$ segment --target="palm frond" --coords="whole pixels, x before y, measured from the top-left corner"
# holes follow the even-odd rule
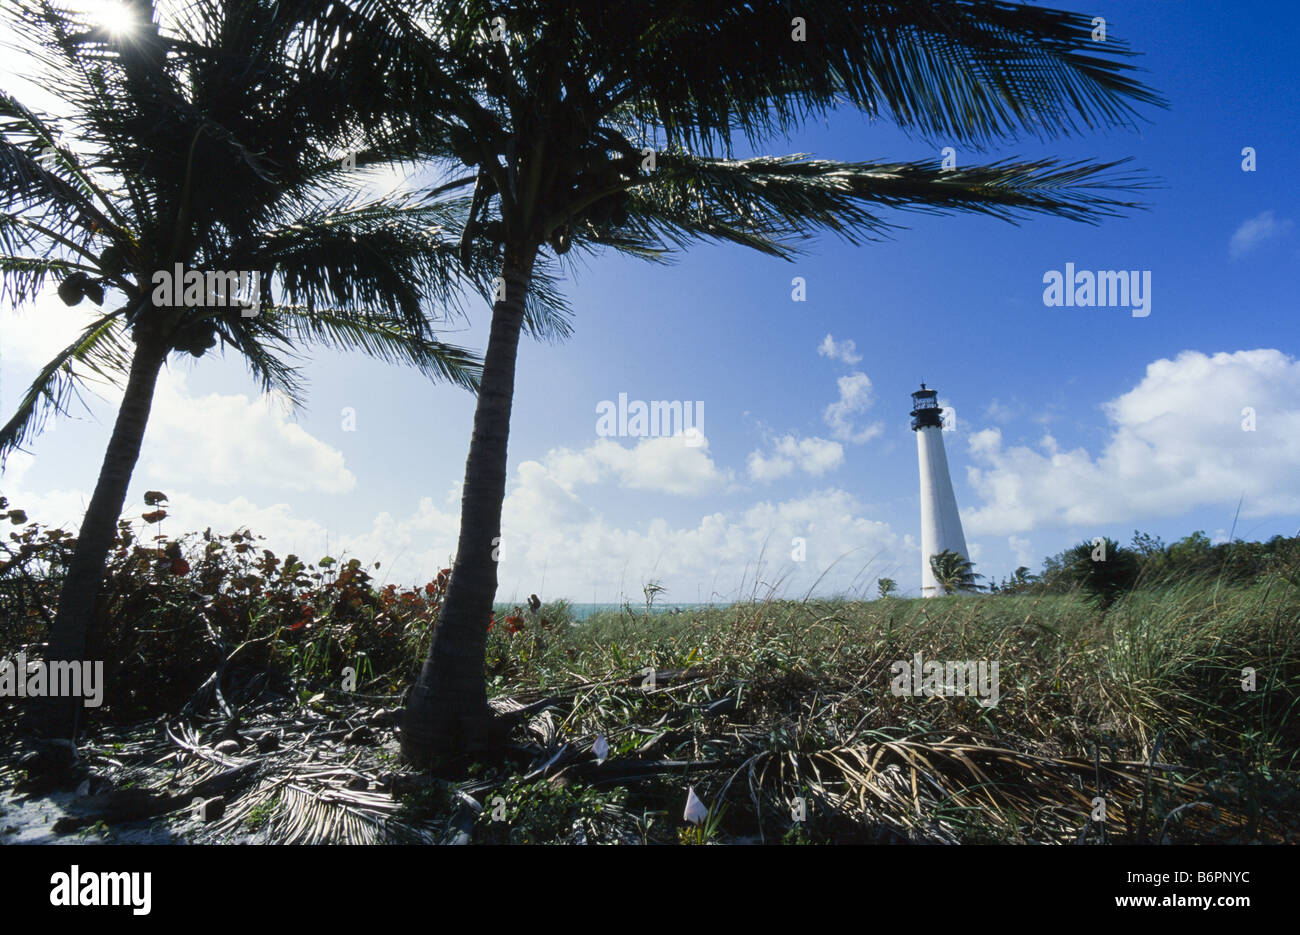
[[[1138,105],[1161,105],[1160,97],[1133,77],[1132,53],[1116,35],[1094,42],[1092,16],[998,0],[936,0],[927,3],[817,2],[795,5],[773,0],[737,5],[721,0],[702,0],[687,7],[652,0],[627,10],[591,1],[577,5],[585,37],[596,50],[593,58],[618,61],[599,88],[612,100],[631,102],[645,120],[661,125],[671,141],[694,147],[730,147],[732,133],[739,130],[751,144],[846,104],[930,137],[977,143],[1024,133],[1047,138],[1088,128],[1135,124]],[[796,38],[796,16],[802,21],[803,40]]]
[[[482,361],[469,350],[430,339],[424,335],[412,334],[402,318],[381,315],[348,313],[330,309],[311,310],[300,306],[263,307],[259,316],[277,324],[295,346],[316,343],[338,349],[358,351],[381,361],[411,365],[428,375],[443,379],[470,390],[477,390]]]
[[[524,331],[536,339],[551,342],[558,342],[568,338],[573,333],[573,311],[560,286],[561,272],[550,258],[538,255],[524,309]],[[493,302],[500,269],[500,243],[484,240],[474,242],[469,258],[468,278],[473,288],[489,307]]]
[[[326,305],[341,309],[378,311],[404,317],[413,328],[422,327],[421,301],[427,298],[451,307],[458,303],[460,270],[455,254],[456,238],[448,228],[448,206],[422,203],[408,196],[392,196],[367,202],[349,200],[333,203],[311,203],[291,221],[259,232],[249,241],[242,243],[228,260],[237,269],[240,262],[256,263],[260,267],[274,267],[286,304],[311,306]]]
[[[263,343],[264,336],[252,331],[232,328],[224,321],[216,321],[216,331],[223,342],[235,348],[241,355],[252,376],[256,379],[262,392],[266,393],[279,392],[294,409],[305,406],[305,384],[297,368],[282,358],[283,351],[278,348],[273,352],[269,342]]]
[[[627,211],[631,217],[644,216],[648,224],[673,225],[696,236],[724,237],[744,243],[737,230],[760,242],[747,245],[784,253],[783,248],[767,248],[782,237],[804,237],[821,230],[833,232],[851,243],[880,238],[897,225],[883,217],[874,207],[937,213],[953,211],[980,213],[1012,222],[1034,212],[1091,223],[1141,205],[1113,194],[1141,189],[1149,184],[1143,178],[1114,172],[1123,162],[1104,163],[1006,160],[987,165],[946,170],[933,163],[847,163],[810,159],[802,155],[719,161],[674,151],[663,156],[656,174],[633,190]]]
[[[247,831],[248,825],[256,823],[261,834],[279,844],[341,844],[356,845],[437,843],[435,829],[402,820],[399,805],[389,795],[351,791],[342,784],[349,771],[340,769],[328,776],[288,777],[263,780],[257,788],[238,798],[218,822],[207,829],[207,839],[215,841]]]
[[[95,276],[98,272],[93,266],[62,259],[5,255],[0,255],[0,302],[7,299],[15,307],[34,300],[42,289],[49,276],[63,273],[80,272]]]
[[[573,334],[573,309],[561,290],[559,283],[559,274],[544,257],[539,256],[535,265],[528,295],[525,301],[524,316],[524,328],[526,333],[537,339],[555,343],[566,339]]]
[[[111,380],[125,373],[130,363],[130,351],[123,339],[123,329],[119,311],[99,317],[82,331],[78,338],[44,365],[20,401],[14,415],[0,430],[0,466],[7,459],[8,455],[36,435],[51,416],[66,411],[69,402],[86,376],[75,369],[80,366],[100,376]]]
[[[64,207],[77,211],[82,223],[92,222],[106,228],[125,220],[114,208],[113,201],[95,182],[75,151],[60,144],[60,131],[56,123],[23,105],[11,95],[0,92],[0,191],[5,199],[2,203],[5,207],[39,205],[48,208]],[[113,215],[113,223],[101,210]]]

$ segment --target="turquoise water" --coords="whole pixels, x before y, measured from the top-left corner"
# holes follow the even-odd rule
[[[596,613],[607,611],[620,611],[624,605],[612,603],[584,603],[570,605],[575,619],[582,620]],[[679,612],[685,613],[698,609],[714,606],[724,606],[695,603],[677,604],[666,603],[656,605],[651,609],[650,614],[659,614]],[[631,609],[634,614],[638,615],[646,613],[644,605],[631,604]]]

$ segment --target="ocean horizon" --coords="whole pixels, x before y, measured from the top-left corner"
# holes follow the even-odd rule
[[[630,605],[633,614],[645,614],[645,605],[627,604],[617,602],[595,603],[580,603],[572,602],[568,605],[575,620],[582,621],[596,614],[604,612],[617,612]],[[731,602],[696,603],[667,603],[654,605],[649,612],[654,615],[684,613],[702,608],[730,606]],[[495,604],[498,615],[508,612],[516,605],[499,603]]]

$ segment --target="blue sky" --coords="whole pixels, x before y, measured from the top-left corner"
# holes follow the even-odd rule
[[[956,148],[959,164],[1043,155],[1104,160],[1129,157],[1163,186],[1144,195],[1150,210],[1091,226],[1044,218],[1013,225],[987,218],[896,213],[892,240],[857,248],[823,237],[792,264],[729,247],[701,245],[663,267],[608,255],[588,261],[564,284],[576,312],[574,337],[559,345],[523,344],[514,412],[499,598],[640,599],[642,584],[659,579],[671,604],[757,593],[871,593],[881,574],[919,591],[917,447],[908,426],[909,395],[924,378],[957,413],[956,431],[944,433],[958,502],[978,570],[997,578],[1094,535],[1128,540],[1136,527],[1174,540],[1196,529],[1225,538],[1241,498],[1237,536],[1295,535],[1300,525],[1300,363],[1296,359],[1296,278],[1300,271],[1300,200],[1291,165],[1299,124],[1295,55],[1300,14],[1285,3],[1097,3],[1091,11],[1144,56],[1145,80],[1171,101],[1136,132],[1113,131],[1046,143],[1025,140],[979,153]],[[323,354],[306,364],[310,408],[289,415],[257,391],[237,360],[173,361],[165,377],[126,511],[138,516],[144,489],[163,489],[173,500],[167,530],[250,527],[276,548],[315,558],[329,550],[383,562],[383,573],[402,583],[428,580],[452,553],[473,401],[468,394],[359,358]],[[117,391],[110,390],[10,461],[0,491],[41,521],[75,524],[90,492],[107,436]],[[7,416],[40,362],[70,336],[78,316],[49,295],[28,310],[0,310],[0,406]],[[945,140],[920,141],[846,111],[764,149],[854,160],[938,158]],[[1071,262],[1079,269],[1151,270],[1151,314],[1138,319],[1125,308],[1046,308],[1042,276]],[[597,436],[596,406],[623,393],[631,400],[702,401],[704,443]],[[446,337],[479,349],[486,339],[486,308],[477,308]],[[1242,148],[1257,150],[1257,172],[1242,172]],[[807,301],[792,301],[792,278],[804,278]],[[806,561],[791,560],[794,538],[805,539]],[[1255,431],[1242,430],[1244,407],[1255,409]],[[343,408],[355,409],[355,431],[343,430]]]

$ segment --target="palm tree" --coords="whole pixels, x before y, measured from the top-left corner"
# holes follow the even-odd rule
[[[1063,579],[1073,587],[1081,589],[1089,600],[1105,611],[1123,595],[1135,587],[1140,576],[1140,565],[1138,553],[1107,537],[1099,541],[1083,542],[1061,554]]]
[[[1028,566],[1018,566],[1010,577],[1004,577],[999,587],[995,588],[991,578],[988,591],[1011,595],[1025,593],[1041,581],[1040,576],[1031,572]]]
[[[57,116],[36,113],[8,94],[0,94],[0,296],[17,304],[31,300],[53,279],[68,305],[88,299],[104,308],[39,374],[0,433],[0,457],[29,441],[49,416],[64,409],[85,375],[125,377],[124,395],[64,582],[46,656],[53,661],[85,658],[95,599],[146,427],[157,378],[169,355],[231,349],[241,355],[261,385],[301,402],[302,388],[290,355],[319,343],[415,366],[428,375],[474,389],[479,369],[471,353],[435,340],[421,300],[455,301],[462,273],[457,242],[440,233],[460,226],[466,199],[436,203],[423,196],[363,199],[350,184],[339,149],[360,138],[383,139],[382,121],[355,106],[373,55],[336,41],[329,59],[331,30],[320,25],[325,4],[311,0],[197,0],[158,8],[152,0],[130,0],[130,28],[108,29],[47,0],[17,0],[11,21],[65,112]],[[159,299],[157,274],[179,266],[187,270],[256,272],[262,284],[262,309],[214,304],[224,296],[207,292],[193,308],[179,295]],[[69,737],[76,704],[47,709],[44,728]],[[355,161],[361,166],[383,159],[382,150],[363,148]]]
[[[962,591],[977,591],[982,589],[977,580],[984,576],[972,572],[974,564],[959,553],[949,550],[945,550],[930,557],[930,565],[940,589],[946,595]]]
[[[890,227],[882,208],[977,212],[1011,220],[1031,212],[1091,222],[1133,206],[1115,194],[1139,183],[1112,173],[1113,164],[1010,161],[945,170],[933,162],[838,162],[797,155],[734,157],[738,145],[753,149],[843,105],[929,138],[977,146],[1023,134],[1050,137],[1089,128],[1133,123],[1138,105],[1160,103],[1156,95],[1132,77],[1122,43],[1093,43],[1090,17],[1015,3],[968,0],[904,3],[757,0],[744,5],[716,0],[611,4],[604,0],[523,0],[498,8],[482,0],[344,0],[389,31],[385,55],[400,76],[400,95],[421,150],[448,171],[440,190],[473,186],[473,202],[462,245],[488,244],[499,251],[500,271],[464,483],[460,531],[452,580],[421,672],[408,697],[402,735],[407,756],[417,762],[473,757],[492,742],[483,673],[485,626],[493,603],[517,349],[531,282],[541,265],[572,250],[596,252],[606,248],[653,260],[700,240],[731,242],[783,259],[793,256],[801,239],[829,230],[856,244],[883,235]]]

